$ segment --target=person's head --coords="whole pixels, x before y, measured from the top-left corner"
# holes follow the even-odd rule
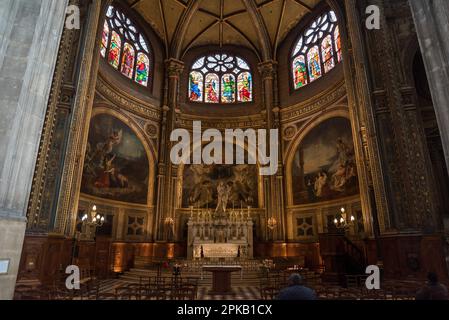
[[[430,284],[434,284],[438,283],[438,275],[434,272],[429,272],[427,276],[428,281]]]
[[[293,274],[289,276],[288,282],[289,286],[294,286],[303,284],[302,283],[302,278],[300,274]]]

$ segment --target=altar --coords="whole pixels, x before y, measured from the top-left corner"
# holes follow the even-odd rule
[[[201,210],[196,213],[192,210],[190,218],[188,222],[188,259],[229,259],[234,258],[251,259],[253,256],[253,223],[249,208],[245,213],[244,210],[217,210],[213,212],[209,210]]]
[[[232,294],[232,288],[231,273],[239,271],[241,279],[243,275],[242,272],[243,270],[241,266],[235,266],[237,265],[229,266],[220,265],[218,266],[209,265],[207,266],[203,266],[201,275],[202,274],[201,278],[203,278],[203,272],[211,272],[213,276],[212,277],[212,289],[209,294],[217,295],[221,295]]]

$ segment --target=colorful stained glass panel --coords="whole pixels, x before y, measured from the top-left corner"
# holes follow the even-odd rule
[[[101,50],[101,55],[104,59],[106,56],[107,48],[109,39],[109,35],[110,31],[109,26],[107,21],[105,21],[102,35]]]
[[[231,74],[226,74],[222,76],[221,95],[221,99],[222,103],[235,103],[236,84],[235,80],[235,76]]]
[[[132,79],[133,75],[135,58],[135,53],[134,49],[129,43],[125,43],[124,47],[122,60],[121,69],[122,74],[131,79]]]
[[[140,84],[144,86],[148,86],[149,74],[149,59],[147,55],[143,53],[138,53],[137,57],[136,72],[135,81]]]
[[[336,49],[338,62],[341,62],[342,58],[341,42],[341,38],[339,28],[337,25],[334,32],[335,46]]]
[[[305,61],[305,57],[303,55],[299,55],[293,62],[293,73],[294,83],[295,89],[298,89],[304,86],[308,83],[307,74],[307,70]]]
[[[189,82],[189,97],[190,101],[195,102],[202,102],[203,100],[203,75],[199,72],[194,71],[190,73]]]
[[[252,76],[250,72],[242,72],[238,77],[237,85],[238,89],[238,101],[241,102],[251,102],[253,98],[252,94],[252,90],[253,86]]]
[[[321,77],[322,76],[322,72],[320,62],[320,58],[319,53],[318,46],[313,46],[309,51],[307,55],[308,66],[309,74],[310,81],[312,82]]]
[[[206,74],[205,85],[205,102],[210,103],[219,103],[219,89],[220,83],[219,78],[217,74],[208,74],[207,76]]]
[[[324,66],[324,69],[326,73],[333,69],[335,66],[334,56],[333,51],[332,39],[331,35],[329,35],[323,39],[322,44],[322,58]]]
[[[108,61],[114,68],[118,69],[121,50],[121,39],[119,35],[114,31],[113,30],[112,35],[111,42],[108,57]]]

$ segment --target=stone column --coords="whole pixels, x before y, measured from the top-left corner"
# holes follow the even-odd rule
[[[429,85],[432,95],[434,107],[438,123],[448,171],[449,169],[449,91],[447,87],[449,83],[449,44],[447,40],[449,32],[449,2],[446,0],[409,0],[421,49],[424,62],[426,68]]]
[[[356,0],[347,0],[345,4],[347,29],[343,27],[344,23],[339,24],[342,38],[348,44],[343,46],[343,61],[351,120],[361,193],[361,202],[365,223],[369,230],[375,235],[380,233],[379,221],[380,219],[382,230],[388,229],[390,225],[388,209],[387,205],[378,144],[373,112],[373,106],[371,98],[371,89],[367,72],[367,54],[364,48],[362,31],[360,24],[361,19],[356,8]],[[345,21],[342,13],[338,11],[340,20]]]
[[[174,211],[175,200],[174,196],[176,193],[177,168],[173,167],[170,157],[170,151],[172,144],[169,137],[176,126],[176,118],[178,105],[179,85],[179,79],[184,67],[183,62],[172,58],[166,61],[166,66],[168,83],[167,98],[167,105],[163,107],[162,127],[160,149],[160,157],[158,177],[159,182],[157,199],[158,203],[156,217],[154,224],[154,232],[155,240],[161,241],[165,240],[164,235],[166,228],[164,223],[165,217],[174,217],[175,209]]]
[[[6,275],[0,275],[0,300],[12,298],[19,265],[26,224],[25,216],[42,129],[61,35],[64,23],[67,1],[55,0],[8,0],[0,2],[0,164],[0,260],[9,260],[9,267]]]
[[[402,75],[406,67],[400,58],[403,53],[398,28],[406,26],[412,27],[412,17],[405,0],[401,1],[387,2],[380,0],[369,0],[368,3],[379,7],[381,12],[380,21],[382,27],[378,30],[364,30],[364,43],[369,49],[370,59],[366,64],[369,68],[369,74],[372,87],[371,94],[382,163],[383,174],[387,191],[390,216],[390,231],[401,233],[416,233],[436,231],[441,228],[435,206],[435,201],[431,191],[434,187],[430,166],[425,143],[421,120],[416,108],[416,96],[413,89],[407,86]],[[404,10],[403,15],[397,17],[396,10]]]
[[[277,222],[276,228],[272,232],[272,240],[277,240],[282,241],[285,237],[284,208],[283,205],[283,174],[281,154],[282,154],[280,147],[281,143],[278,140],[278,153],[279,157],[278,166],[278,172],[272,176],[263,176],[264,181],[266,202],[267,219],[274,217]],[[277,61],[265,61],[259,65],[259,71],[262,77],[264,94],[263,99],[267,133],[266,141],[270,144],[270,129],[279,129],[279,108],[274,106],[275,90],[274,92],[275,85],[274,81],[276,74]]]
[[[87,145],[86,143],[89,130],[96,85],[100,55],[100,45],[102,26],[101,22],[105,5],[111,0],[95,0],[91,2],[88,11],[88,17],[86,23],[86,32],[82,54],[83,58],[80,64],[73,107],[70,129],[67,146],[59,199],[53,231],[57,234],[73,235],[75,227],[78,208],[78,201],[80,192],[84,161]]]
[[[80,9],[80,29],[72,29],[64,28],[62,35],[48,104],[34,174],[33,184],[28,205],[27,218],[28,216],[27,232],[47,234],[52,231],[55,220],[56,208],[58,200],[60,182],[62,178],[63,162],[65,154],[73,103],[76,93],[76,65],[80,63],[82,57],[81,52],[84,39],[80,39],[84,33],[82,29],[85,22],[88,5],[84,0],[70,0],[68,5],[77,5]]]

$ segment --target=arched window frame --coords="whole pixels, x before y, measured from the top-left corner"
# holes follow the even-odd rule
[[[141,86],[148,88],[151,86],[153,78],[153,61],[152,48],[148,39],[135,22],[121,7],[113,5],[108,7],[105,17],[103,29],[103,35],[101,41],[101,55],[110,66],[120,73],[120,75]],[[118,61],[118,66],[116,67],[109,62],[109,55],[111,48],[112,38],[113,32],[117,33],[120,39],[120,49]],[[129,44],[134,53],[132,72],[130,76],[126,75],[121,71],[124,64],[124,52],[125,44]],[[138,60],[139,56],[146,56],[147,76],[146,82],[140,83],[137,78]],[[104,41],[104,35],[106,31],[108,31],[107,42]]]
[[[254,102],[254,77],[249,63],[243,58],[234,54],[225,52],[214,52],[199,57],[195,59],[189,71],[187,87],[187,100],[191,103],[218,104],[227,105],[244,104]],[[207,92],[206,82],[206,78],[214,74],[218,76],[218,96],[217,102],[207,101],[206,96]],[[228,74],[234,75],[234,102],[227,102],[223,100],[223,81]],[[202,78],[200,91],[202,95],[200,100],[191,100],[191,78],[194,73],[201,74]],[[239,96],[239,77],[246,73],[249,75],[250,99],[246,101]],[[215,59],[215,61],[210,61],[209,58]],[[232,61],[226,62],[226,61],[232,58]],[[223,60],[223,64],[218,63]]]
[[[341,37],[341,30],[339,29],[337,17],[334,11],[329,9],[315,16],[311,22],[305,27],[296,41],[291,51],[290,64],[290,72],[291,82],[293,90],[299,90],[313,82],[321,78],[326,74],[333,70],[342,60]],[[321,75],[313,80],[310,73],[308,55],[311,49],[317,46],[318,48],[318,53],[320,62],[319,66],[321,71]],[[295,72],[296,72],[294,63],[300,56],[304,56],[305,64],[305,84],[297,87],[296,85]],[[322,42],[329,36],[331,37],[332,57],[324,61]],[[326,71],[325,62],[330,60],[333,59],[333,66]],[[336,30],[338,30],[338,38],[336,38]],[[337,48],[337,44],[340,44],[340,49]],[[330,25],[326,28],[323,28],[328,24]]]

